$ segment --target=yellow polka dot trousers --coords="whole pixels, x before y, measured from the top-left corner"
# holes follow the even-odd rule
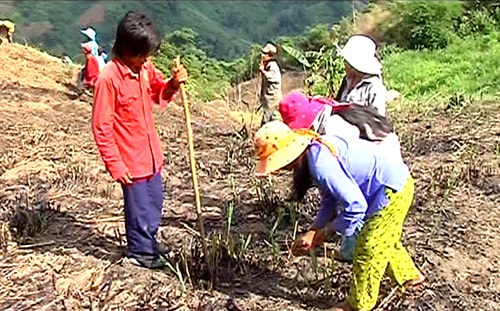
[[[378,299],[380,284],[383,276],[386,271],[391,278],[401,286],[406,282],[417,278],[420,274],[408,252],[401,243],[402,227],[413,200],[414,192],[414,179],[410,176],[401,191],[395,192],[388,190],[386,192],[390,202],[388,206],[373,215],[365,224],[360,232],[353,259],[353,280],[347,300],[350,305],[359,311],[372,310],[375,306]]]

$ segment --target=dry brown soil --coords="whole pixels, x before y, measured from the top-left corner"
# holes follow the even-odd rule
[[[2,45],[0,49],[1,83],[0,94],[0,198],[1,252],[0,263],[0,310],[324,310],[345,297],[351,276],[349,265],[327,259],[338,241],[331,241],[314,256],[295,258],[290,255],[288,248],[295,232],[303,230],[315,215],[317,197],[311,194],[307,202],[298,206],[285,202],[290,176],[281,176],[269,181],[257,181],[252,175],[254,156],[247,129],[230,118],[227,111],[238,105],[221,102],[192,104],[196,154],[205,222],[215,273],[213,288],[209,288],[209,274],[203,260],[197,231],[182,106],[175,102],[164,111],[156,110],[157,123],[167,161],[164,170],[164,212],[158,240],[170,247],[173,269],[154,272],[135,267],[122,260],[125,242],[120,188],[108,176],[97,153],[90,130],[91,105],[87,95],[77,98],[69,83],[73,74],[57,60],[26,47]],[[411,167],[417,183],[416,200],[406,223],[403,239],[417,263],[428,278],[428,284],[421,292],[401,294],[385,279],[381,290],[379,310],[500,310],[500,210],[500,102],[474,102],[450,109],[438,109],[427,115],[407,114],[394,115],[395,125],[403,145],[406,160]],[[255,88],[243,87],[251,95]],[[228,217],[231,223],[228,237]]]

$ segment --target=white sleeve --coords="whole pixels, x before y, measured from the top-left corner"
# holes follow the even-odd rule
[[[394,133],[390,133],[379,143],[379,147],[383,148],[387,153],[390,157],[395,157],[399,159],[401,158],[402,160],[402,150],[400,142],[398,136]]]
[[[388,93],[386,88],[385,87],[381,82],[380,84],[372,85],[370,92],[372,93],[370,97],[371,97],[371,102],[370,104],[377,109],[379,114],[383,116],[387,115],[386,114],[387,93]]]
[[[340,116],[336,114],[332,114],[334,115],[329,116],[325,123],[325,135],[336,135],[343,138],[359,138],[360,134],[359,129],[355,126],[346,121]]]

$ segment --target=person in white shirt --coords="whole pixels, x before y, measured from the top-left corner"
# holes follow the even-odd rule
[[[261,125],[274,120],[279,120],[280,118],[277,108],[282,97],[281,82],[281,69],[275,57],[277,50],[276,46],[268,42],[262,49],[261,64],[259,68],[262,78],[260,98],[260,103],[263,110],[263,115]]]
[[[7,39],[8,43],[12,43],[13,37],[13,32],[14,34],[16,28],[14,23],[12,21],[8,20],[0,20],[0,44],[2,43],[2,39]]]
[[[335,99],[341,102],[348,102],[375,108],[379,114],[385,116],[388,91],[383,83],[382,76],[382,65],[377,54],[377,45],[372,39],[364,35],[352,35],[349,39],[343,49],[337,46],[338,53],[343,57],[345,66],[346,73]]]

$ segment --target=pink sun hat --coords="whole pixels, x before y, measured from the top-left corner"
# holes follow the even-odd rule
[[[339,103],[330,99],[318,96],[313,97],[309,97],[299,90],[292,90],[286,95],[282,99],[279,104],[279,109],[283,122],[288,125],[292,129],[309,129],[314,121],[319,112],[323,109],[325,105],[330,105],[334,107],[333,109],[336,110],[336,107],[345,107],[348,103]]]

